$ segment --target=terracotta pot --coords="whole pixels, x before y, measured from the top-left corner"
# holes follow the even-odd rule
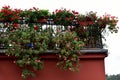
[[[48,20],[44,18],[42,19],[41,19],[36,20],[40,23],[46,23],[47,21]]]

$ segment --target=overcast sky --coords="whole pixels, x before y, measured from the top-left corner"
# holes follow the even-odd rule
[[[112,15],[117,16],[119,19],[120,17],[120,9],[119,11],[118,7],[120,4],[119,5],[119,0],[4,0],[0,1],[0,8],[2,8],[2,6],[9,5],[13,8],[15,8],[28,9],[33,7],[37,7],[41,9],[49,9],[49,11],[52,11],[56,9],[60,9],[62,7],[73,10],[80,11],[78,12],[83,13],[91,11],[98,12],[98,14],[102,15],[106,13],[108,13]],[[109,74],[116,74],[120,73],[120,46],[119,48],[120,44],[120,32],[119,30],[118,34],[108,34],[110,35],[106,37],[107,41],[104,43],[106,43],[108,47],[107,49],[109,50],[109,54],[107,58],[105,60],[105,65],[106,73]],[[118,25],[119,27],[120,23],[120,21]]]

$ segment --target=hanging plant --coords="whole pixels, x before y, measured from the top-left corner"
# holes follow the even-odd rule
[[[77,71],[79,67],[79,56],[83,53],[81,53],[77,50],[81,50],[79,49],[83,48],[84,44],[81,40],[80,41],[76,33],[74,32],[66,31],[63,33],[58,31],[56,34],[57,34],[55,38],[53,39],[54,41],[55,43],[56,41],[57,49],[61,52],[57,55],[59,56],[59,60],[57,64],[58,67],[62,69],[67,70],[67,69],[71,71]]]
[[[46,51],[47,49],[47,44],[48,38],[46,33],[45,32],[41,32],[40,29],[37,30],[33,28],[28,27],[21,25],[20,27],[15,30],[13,30],[7,34],[7,35],[3,37],[3,41],[5,44],[6,50],[7,48],[6,53],[6,55],[11,56],[13,56],[18,57],[16,58],[18,59],[13,62],[19,65],[19,66],[23,68],[22,75],[20,75],[24,78],[27,78],[28,76],[32,76],[34,75],[34,71],[37,70],[41,70],[43,67],[43,62],[40,57],[39,55],[43,53],[42,52]]]

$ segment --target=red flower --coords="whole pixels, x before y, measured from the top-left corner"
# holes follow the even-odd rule
[[[83,32],[83,30],[79,30],[79,32]]]
[[[15,28],[19,28],[19,25],[16,23],[14,23],[13,26]]]
[[[73,14],[77,15],[75,14],[79,14],[79,13],[75,11],[71,11],[73,12]]]
[[[102,24],[102,28],[105,28],[107,26],[104,24]]]
[[[91,25],[94,23],[92,21],[88,21],[88,24]]]
[[[34,29],[37,30],[40,28],[38,26],[34,26]]]
[[[28,10],[32,11],[34,9],[31,8]]]
[[[89,21],[93,20],[88,16],[86,16],[86,20]]]
[[[16,19],[12,17],[10,20],[10,21],[14,21]]]
[[[52,12],[52,14],[55,14],[55,12]]]
[[[1,8],[8,9],[11,7],[9,6],[4,6]]]
[[[58,12],[58,9],[56,9],[55,12]]]
[[[58,10],[58,13],[62,12],[62,10]]]
[[[87,26],[87,23],[85,22],[80,22],[78,23],[82,26]]]

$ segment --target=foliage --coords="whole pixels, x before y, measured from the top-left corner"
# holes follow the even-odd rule
[[[56,9],[55,12],[53,12],[52,16],[54,20],[55,24],[67,26],[70,25],[72,25],[72,21],[74,20],[75,16],[75,14],[79,14],[77,12],[64,9]]]
[[[40,10],[37,8],[34,7],[32,8],[31,9],[22,11],[20,15],[25,18],[25,22],[29,22],[32,23],[36,22],[40,22],[41,19],[44,19],[44,22],[47,22],[47,18],[51,15],[50,14],[48,10]]]
[[[104,15],[99,17],[99,15],[98,17],[96,12],[91,12],[93,11],[90,12],[85,15],[84,14],[85,18],[84,17],[85,21],[80,19],[82,19],[81,15],[80,17],[79,15],[78,20],[81,26],[96,26],[100,28],[98,29],[101,29],[102,32],[107,26],[108,28],[111,32],[117,32],[117,28],[115,26],[117,25],[118,19],[117,17],[109,15],[110,14],[106,14]]]
[[[120,74],[116,74],[118,75],[106,75],[106,80],[120,80]]]
[[[40,25],[30,24],[32,25],[24,25],[16,24],[19,26],[15,27],[13,25],[9,24],[9,26],[7,29],[1,36],[2,43],[4,43],[6,49],[6,55],[10,56],[14,56],[17,57],[17,60],[13,62],[19,65],[19,66],[24,68],[22,72],[22,77],[25,78],[26,78],[31,75],[31,76],[35,75],[33,73],[33,70],[40,70],[38,69],[42,69],[43,65],[43,62],[41,61],[40,54],[44,53],[46,50],[50,49],[54,49],[60,51],[59,55],[58,53],[59,58],[59,62],[57,63],[57,67],[58,66],[63,69],[68,69],[72,71],[76,71],[77,68],[78,70],[79,60],[79,56],[80,54],[78,50],[82,48],[84,45],[85,44],[81,41],[80,41],[75,32],[68,31],[64,32],[64,33],[60,31],[56,32],[50,27],[43,30],[41,30]],[[60,46],[55,46],[55,45],[59,45]],[[50,46],[52,45],[53,47]],[[4,27],[6,27],[5,25]],[[53,35],[54,33],[54,37]],[[32,71],[32,67],[33,69]],[[51,43],[53,44],[50,44]],[[52,48],[49,48],[50,47]]]
[[[110,29],[108,30],[113,33],[113,32],[117,32],[117,28],[116,26],[118,21],[117,17],[113,16],[109,15],[111,14],[106,14],[102,16],[97,16],[97,13],[92,11],[87,13],[88,14],[81,14],[73,10],[68,10],[63,8],[59,9],[56,9],[52,14],[47,10],[36,8],[34,7],[28,10],[27,9],[25,10],[15,9],[11,9],[10,6],[4,6],[0,11],[0,21],[11,21],[15,23],[19,22],[21,19],[26,20],[24,21],[29,23],[34,22],[38,22],[42,23],[43,22],[47,23],[47,21],[49,18],[53,18],[53,20],[54,24],[58,25],[62,25],[65,26],[65,30],[66,29],[70,28],[67,26],[75,26],[71,28],[78,30],[77,31],[77,33],[79,33],[85,30],[90,28],[87,26],[97,26],[100,30],[101,32],[105,30],[106,28]],[[83,27],[88,27],[86,28],[81,28]],[[40,20],[43,19],[43,21]]]
[[[108,15],[107,14],[101,17],[97,16],[95,12],[90,12],[84,15],[72,10],[61,9],[57,10],[51,14],[48,10],[41,10],[37,8],[33,7],[33,8],[28,10],[12,9],[8,6],[4,6],[0,11],[0,19],[1,23],[0,24],[0,45],[1,47],[1,42],[6,50],[6,55],[10,56],[14,56],[18,58],[13,62],[17,64],[21,67],[24,68],[21,75],[23,78],[27,78],[29,76],[34,76],[34,72],[35,70],[39,70],[43,68],[43,62],[41,59],[40,55],[48,50],[57,50],[60,52],[56,55],[58,55],[59,59],[57,64],[56,65],[62,69],[67,69],[71,71],[75,71],[78,70],[79,64],[79,56],[82,54],[78,51],[82,48],[87,44],[97,44],[101,42],[97,40],[102,38],[101,36],[102,32],[106,30],[107,27],[111,33],[115,32],[116,33],[118,29],[116,26],[118,21],[117,17]],[[54,22],[54,27],[51,23],[51,20],[53,24]],[[45,25],[42,24],[44,23]]]
[[[12,22],[10,21],[15,22],[19,22],[20,17],[19,13],[20,15],[21,11],[20,9],[14,9],[14,10],[9,7],[11,6],[6,6],[2,7],[2,9],[0,11],[0,21],[3,21]]]
[[[80,38],[81,39],[87,44],[96,44],[101,43],[100,40],[100,39],[105,37],[104,36],[105,32],[106,34],[109,30],[111,33],[117,33],[118,31],[118,27],[116,27],[118,20],[118,18],[117,17],[106,14],[101,17],[96,15],[98,14],[96,12],[92,12],[92,11],[84,15],[82,14],[80,14],[77,16],[76,17],[75,25],[69,29],[72,31],[75,31]],[[94,47],[98,47],[95,45],[91,46]],[[103,35],[102,33],[104,32],[104,33]],[[86,46],[89,47],[89,45]]]
[[[21,67],[25,68],[22,73],[22,77],[26,78],[27,76],[32,75],[33,75],[32,71],[30,71],[32,66],[34,70],[37,70],[42,69],[43,65],[43,61],[42,63],[40,56],[39,55],[43,53],[43,52],[47,50],[47,43],[49,39],[48,40],[47,33],[40,31],[40,29],[36,30],[33,28],[31,28],[25,25],[26,26],[21,25],[20,27],[15,30],[15,29],[11,31],[9,31],[9,33],[5,35],[3,35],[2,40],[3,43],[5,43],[5,47],[7,48],[6,55],[10,56],[14,56],[17,57],[17,60],[13,62],[19,65]]]
[[[57,66],[61,68],[61,69],[65,69],[66,70],[67,69],[71,71],[75,71],[78,70],[79,64],[79,56],[82,54],[77,50],[80,50],[84,45],[84,43],[80,40],[79,39],[75,32],[65,31],[64,33],[60,32],[59,33],[59,29],[56,36],[54,39],[54,40],[56,43],[58,47],[59,45],[58,50],[60,50],[60,53],[58,54],[59,58],[60,61],[57,63]]]

